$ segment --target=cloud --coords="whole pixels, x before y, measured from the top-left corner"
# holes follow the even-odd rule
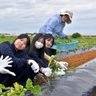
[[[72,10],[73,14],[74,12],[73,21],[75,23],[72,23],[78,27],[78,29],[84,26],[82,22],[89,23],[90,27],[91,26],[89,22],[90,20],[91,24],[96,18],[96,0],[74,0],[74,2],[71,1],[73,0],[0,0],[0,26],[3,26],[0,29],[0,31],[3,30],[9,31],[14,29],[21,32],[21,29],[23,32],[23,30],[27,31],[27,30],[31,31],[31,30],[35,31],[39,29],[42,24],[51,16],[56,13],[59,13],[61,9],[67,9]],[[74,26],[72,25],[73,28],[72,29],[73,31]],[[94,20],[92,19],[93,17],[94,19]],[[81,25],[78,24],[80,23]],[[87,21],[88,19],[89,21]]]
[[[44,16],[52,14],[56,12],[58,12],[62,9],[64,8],[65,9],[69,9],[75,12],[78,12],[92,9],[96,8],[96,1],[94,0],[94,2],[93,2],[90,0],[84,0],[82,1],[78,0],[74,0],[74,2],[73,2],[70,0],[55,0],[55,3],[54,0],[4,0],[4,3],[3,1],[1,2],[0,3],[0,17],[7,16],[5,15],[9,16],[8,15],[12,17],[12,13],[14,18],[15,17],[23,14],[23,16],[25,16],[29,14],[29,15],[31,14],[33,16],[40,15],[44,15],[42,14],[46,15]]]

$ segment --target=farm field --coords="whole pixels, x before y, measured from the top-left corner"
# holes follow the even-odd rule
[[[77,54],[73,56],[65,57],[67,58],[63,58],[57,59],[60,61],[64,61],[69,63],[69,68],[75,68],[81,65],[82,64],[83,64],[95,58],[96,58],[96,50],[92,50],[92,51],[85,52],[83,53]]]
[[[1,35],[0,38],[0,43],[6,41],[14,42],[13,41],[15,40],[16,36],[7,36]]]
[[[72,69],[77,67],[95,58],[96,58],[96,40],[96,36],[92,37],[93,36],[84,36],[77,38],[73,38],[69,37],[69,41],[68,39],[64,39],[56,38],[55,42],[57,42],[65,44],[69,43],[71,40],[77,40],[78,42],[78,48],[76,50],[78,50],[82,49],[83,50],[88,49],[87,51],[82,53],[77,54],[76,55],[75,50],[73,50],[71,51],[74,51],[74,55],[73,56],[63,57],[62,55],[62,58],[58,58],[59,61],[65,61],[69,63],[69,69],[71,69],[72,67]],[[16,36],[6,36],[2,35],[4,36],[0,36],[0,43],[6,41],[13,42],[15,40]],[[90,51],[89,49],[94,48],[92,47],[95,47],[95,49],[94,49]],[[70,52],[69,50],[69,53],[67,52],[65,55],[71,53]],[[61,53],[63,52],[59,53],[59,54],[63,54]],[[31,37],[30,37],[31,39],[33,38]],[[82,80],[84,79],[82,78],[81,78]],[[55,82],[55,81],[56,80],[52,81]],[[4,96],[6,95],[1,95]],[[57,54],[58,56],[58,53]],[[73,72],[74,74],[74,71]]]
[[[70,36],[69,35],[68,39],[62,39],[58,37],[57,37],[55,41],[60,43],[63,44],[67,44],[71,42],[72,41],[78,41],[78,49],[83,49],[90,48],[94,46],[96,46],[96,36],[84,36],[77,38],[73,38]]]
[[[96,46],[96,36],[84,36],[77,38],[71,38],[69,35],[69,40],[65,39],[57,38],[55,38],[55,42],[58,42],[64,44],[68,43],[73,40],[77,40],[78,42],[78,49],[83,49],[90,48],[94,46]],[[6,41],[10,41],[11,42],[15,40],[16,36],[8,36],[0,35],[0,42]],[[31,37],[30,37],[31,39],[33,38]]]

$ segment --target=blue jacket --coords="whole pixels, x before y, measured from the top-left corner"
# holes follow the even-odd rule
[[[12,67],[8,68],[7,69],[14,72],[16,75],[15,77],[9,74],[0,74],[0,83],[4,84],[6,86],[12,86],[14,82],[18,82],[20,84],[24,86],[26,84],[26,80],[30,77],[31,78],[33,78],[35,75],[31,68],[27,63],[28,55],[23,51],[16,51],[14,45],[15,44],[11,44],[8,42],[4,42],[0,44],[0,55],[4,55],[5,56],[3,57],[8,56],[12,57],[13,63],[12,62]]]
[[[29,56],[38,63],[40,67],[45,67],[43,68],[48,67],[48,64],[43,62],[43,61],[42,57],[44,57],[40,55],[42,55],[41,50],[37,50],[35,51],[29,52]]]
[[[47,34],[45,33],[50,33],[54,36],[56,36],[56,34],[62,37],[63,38],[67,36],[63,33],[64,26],[65,28],[65,23],[62,23],[61,20],[61,16],[58,14],[54,15],[53,17],[49,18],[47,22],[40,28],[39,32],[42,33]]]
[[[56,50],[51,48],[44,48],[44,52],[48,55],[50,56],[55,55],[56,55]],[[50,62],[44,58],[43,57],[43,62],[44,62],[48,64]]]
[[[27,65],[27,58],[28,58],[27,54],[23,51],[16,51],[14,45],[9,43],[10,42],[4,42],[0,44],[0,54],[5,56],[9,56],[12,57],[13,63],[15,63],[11,65],[14,67],[19,68]]]

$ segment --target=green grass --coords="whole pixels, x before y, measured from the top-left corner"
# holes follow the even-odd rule
[[[73,40],[78,40],[78,47],[79,49],[88,48],[95,46],[96,46],[96,36],[92,37],[93,36],[84,36],[77,38],[73,38],[69,36],[68,38],[70,39],[61,39],[59,36],[55,38],[55,41],[60,43],[65,44],[69,43]],[[0,43],[6,41],[13,42],[15,40],[16,36],[7,36],[1,35],[0,38]],[[32,39],[30,36],[31,40],[32,40]]]
[[[7,36],[1,35],[0,38],[0,43],[6,41],[13,42],[14,41],[16,37],[14,36]]]
[[[71,42],[73,40],[77,40],[78,42],[78,49],[82,49],[94,47],[95,46],[96,48],[96,36],[92,37],[93,36],[84,36],[77,38],[73,38],[69,36],[68,39],[61,39],[60,37],[56,37],[56,40],[55,41],[63,44],[67,44]]]
[[[96,37],[89,37],[85,36],[87,37],[83,36],[85,37],[81,37],[73,40],[78,40],[79,44],[78,42],[78,48],[82,49],[83,48],[90,48],[95,46],[96,48]]]

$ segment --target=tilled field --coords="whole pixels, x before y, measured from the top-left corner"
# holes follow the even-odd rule
[[[64,58],[60,58],[57,60],[62,61],[64,61],[69,63],[69,67],[72,68],[73,68],[85,63],[86,62],[87,62],[95,58],[96,58],[96,50],[91,50],[93,51],[90,51],[82,53],[72,56]]]
[[[83,64],[95,58],[96,58],[96,50],[90,50],[92,51],[83,52],[85,53],[76,54],[76,55],[63,58],[59,58],[56,60],[61,61],[68,62],[69,64],[68,68],[69,67],[70,68],[74,68],[78,67],[78,66]],[[47,78],[43,76],[37,75],[36,79],[37,77],[36,81],[35,79],[36,84],[41,84],[48,81],[48,78]]]

